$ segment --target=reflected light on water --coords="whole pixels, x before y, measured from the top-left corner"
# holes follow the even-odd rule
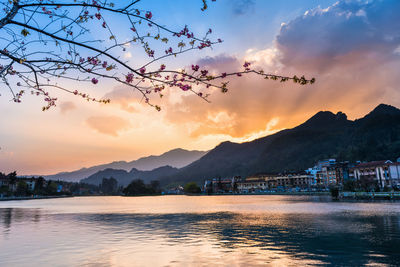
[[[92,197],[4,202],[0,202],[0,266],[11,266],[159,266],[190,266],[194,265],[237,266],[271,265],[276,266],[299,265],[386,265],[396,265],[400,259],[400,207],[398,203],[356,203],[332,202],[325,198],[282,196],[204,196],[198,197],[176,196],[154,197]]]

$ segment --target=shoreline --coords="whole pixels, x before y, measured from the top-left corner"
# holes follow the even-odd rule
[[[60,195],[62,196],[37,196],[19,197],[2,197],[1,196],[0,201],[3,201],[26,200],[45,199],[63,198],[71,198],[75,196],[64,195]]]

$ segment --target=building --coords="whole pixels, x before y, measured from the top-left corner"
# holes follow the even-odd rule
[[[262,192],[274,187],[273,183],[274,181],[274,177],[276,177],[276,175],[254,175],[256,176],[251,176],[241,180],[237,181],[237,189],[239,193],[251,193]]]
[[[299,173],[297,174],[282,174],[276,175],[272,174],[264,175],[252,176],[238,182],[237,183],[237,188],[240,193],[256,193],[260,192],[281,190],[296,189],[310,189],[313,183],[314,179],[313,175],[306,173]]]
[[[36,182],[37,179],[35,178],[19,178],[22,180],[27,184],[28,190],[33,191],[34,191]]]
[[[341,185],[345,182],[351,178],[350,176],[349,167],[355,166],[347,161],[343,162],[338,162],[334,159],[327,159],[316,162],[318,163],[315,166],[306,170],[306,172],[314,177],[313,186],[321,188],[322,187],[327,188],[332,185]]]
[[[237,190],[237,183],[241,178],[238,176],[236,176],[232,178],[214,178],[210,180],[206,180],[204,184],[203,190],[204,192],[209,194],[216,193],[232,193]]]
[[[360,183],[361,186],[366,189],[372,189],[377,186],[381,189],[385,187],[396,188],[400,188],[400,162],[393,162],[389,160],[382,161],[376,161],[360,163],[354,167],[350,168],[350,176]]]
[[[392,188],[395,188],[400,189],[400,157],[397,162],[389,165],[389,172]]]
[[[335,169],[336,179],[337,184],[342,185],[347,181],[350,180],[350,171],[349,171],[351,167],[354,167],[354,164],[352,164],[347,161],[343,162],[340,162],[335,165]]]
[[[327,187],[332,184],[336,184],[338,183],[337,174],[337,164],[335,159],[324,159],[326,160],[321,160],[317,162],[317,164],[313,167],[306,170],[306,173],[312,175],[314,179],[313,180],[312,184],[313,186],[322,187]]]
[[[9,179],[5,176],[0,176],[0,187],[7,187],[8,189],[9,183]]]
[[[7,191],[14,192],[15,192],[17,187],[16,180],[14,181],[16,182],[12,182],[12,179],[8,176],[10,175],[2,175],[0,172],[0,189]]]

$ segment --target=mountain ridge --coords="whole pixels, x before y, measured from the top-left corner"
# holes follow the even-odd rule
[[[160,177],[161,182],[165,185],[171,182],[185,182],[192,181],[201,182],[204,178],[229,177],[236,175],[244,176],[261,173],[300,171],[312,166],[319,160],[332,157],[342,160],[370,160],[386,158],[394,159],[400,156],[400,109],[389,105],[380,104],[365,116],[355,120],[349,120],[344,112],[339,112],[335,114],[329,111],[320,111],[303,123],[293,128],[283,130],[274,134],[257,139],[250,142],[240,143],[223,142],[210,151],[202,158],[182,168],[172,176]]]
[[[76,182],[80,180],[88,177],[94,174],[99,171],[104,170],[109,168],[129,171],[133,168],[143,171],[149,171],[159,167],[169,165],[172,167],[180,168],[185,166],[198,159],[205,155],[208,151],[190,150],[186,150],[181,148],[177,148],[166,152],[159,155],[153,155],[142,157],[132,161],[114,161],[110,163],[103,164],[97,165],[90,167],[85,167],[74,171],[66,172],[61,172],[53,175],[49,175],[43,176],[47,179],[61,180],[68,181],[74,181]]]
[[[244,177],[258,173],[270,173],[302,171],[312,166],[319,160],[326,158],[335,158],[339,161],[344,160],[354,161],[358,160],[397,159],[400,155],[400,110],[392,106],[381,104],[361,118],[354,120],[349,120],[344,112],[333,113],[329,111],[320,111],[298,126],[250,141],[242,143],[235,143],[228,141],[222,142],[197,160],[181,168],[162,167],[151,171],[143,171],[132,169],[123,173],[120,183],[124,184],[131,180],[139,178],[149,182],[153,180],[159,180],[164,187],[170,184],[185,183],[191,181],[201,183],[206,179],[221,177],[230,177],[238,175]],[[112,173],[108,173],[97,173],[82,181],[98,184],[102,178],[109,178],[114,175],[117,180],[121,172]]]

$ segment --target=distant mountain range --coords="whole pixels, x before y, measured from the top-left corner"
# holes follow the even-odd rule
[[[64,172],[52,175],[45,176],[46,179],[61,180],[68,181],[72,181],[76,182],[80,180],[88,177],[100,171],[108,169],[124,170],[129,172],[133,169],[140,171],[147,171],[155,169],[164,166],[170,166],[176,168],[181,168],[197,160],[203,156],[208,152],[206,151],[190,151],[182,149],[175,149],[158,156],[153,156],[143,157],[133,161],[128,162],[124,161],[118,161],[106,164],[99,165],[87,168],[83,168],[75,171],[68,172]]]
[[[126,186],[134,179],[140,179],[147,183],[151,182],[152,180],[156,180],[157,177],[173,175],[177,173],[179,169],[168,166],[164,166],[148,171],[141,171],[134,168],[130,171],[111,169],[106,169],[98,172],[92,175],[87,178],[81,180],[81,182],[97,185],[101,184],[103,178],[108,178],[112,177],[116,179],[119,185]]]
[[[223,142],[188,165],[178,169],[167,166],[150,171],[139,171],[135,169],[131,171],[109,169],[94,174],[83,181],[90,183],[99,184],[102,178],[114,177],[124,186],[134,179],[141,178],[147,182],[151,180],[159,180],[163,186],[194,181],[200,184],[206,179],[219,177],[246,176],[259,173],[273,173],[302,171],[312,166],[319,160],[329,158],[335,158],[339,161],[349,160],[354,162],[358,160],[365,161],[388,159],[394,160],[400,156],[400,110],[392,106],[381,104],[364,117],[353,121],[347,119],[347,115],[341,112],[335,114],[328,111],[320,111],[304,123],[294,128],[285,130],[250,142],[242,143]]]

